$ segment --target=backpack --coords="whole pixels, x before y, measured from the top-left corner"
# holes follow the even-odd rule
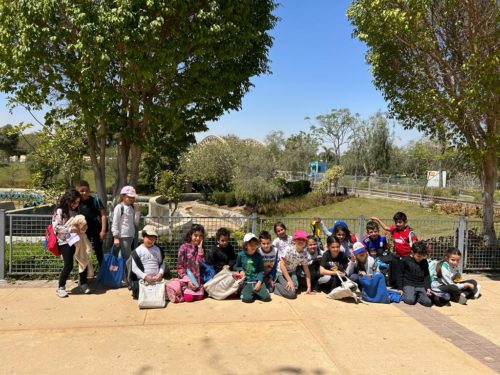
[[[211,265],[207,263],[200,260],[199,259],[199,263],[201,267],[201,280],[203,284],[207,282],[212,279],[215,275],[216,273],[215,268]]]
[[[57,241],[57,237],[53,229],[53,227],[51,223],[50,225],[48,225],[46,229],[45,234],[44,248],[48,250],[54,255],[58,257],[62,254],[60,252],[59,250]]]
[[[362,295],[362,299],[365,301],[375,303],[390,303],[391,299],[390,295],[387,289],[384,277],[381,273],[377,273],[370,276],[367,275],[360,278],[359,280],[361,285]]]

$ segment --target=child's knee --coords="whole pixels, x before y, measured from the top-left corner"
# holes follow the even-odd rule
[[[405,303],[411,305],[415,305],[416,303],[416,297],[414,296],[405,295],[403,299]]]

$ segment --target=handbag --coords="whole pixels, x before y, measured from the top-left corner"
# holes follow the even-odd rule
[[[124,261],[121,255],[121,250],[119,251],[118,256],[114,256],[114,245],[109,253],[104,254],[102,265],[100,269],[97,282],[101,285],[111,288],[117,288],[121,287],[124,273]]]
[[[341,286],[334,288],[331,292],[326,295],[326,297],[332,299],[337,300],[351,297],[354,298],[356,304],[359,303],[359,290],[356,283],[348,279],[344,281],[337,273],[337,277],[341,280]]]
[[[48,250],[54,255],[58,257],[61,256],[58,245],[56,233],[55,235],[52,224],[51,224],[47,226],[45,234],[44,248]]]
[[[165,293],[165,286],[166,284],[164,280],[158,282],[148,283],[141,279],[139,282],[139,292],[138,305],[140,309],[163,308],[166,306]]]
[[[366,275],[360,278],[360,282],[362,291],[362,299],[365,301],[375,303],[390,303],[391,301],[387,288],[385,281],[384,275],[380,273],[378,273],[371,275]]]
[[[226,269],[223,269],[218,273],[210,280],[204,284],[204,288],[210,297],[218,300],[222,300],[237,292],[242,284],[244,280],[243,278],[239,279],[235,278],[232,272]]]

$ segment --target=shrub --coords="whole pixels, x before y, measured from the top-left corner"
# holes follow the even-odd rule
[[[218,191],[214,191],[210,196],[210,201],[218,205],[225,205],[226,203],[226,192]]]
[[[347,196],[335,196],[315,191],[300,197],[291,197],[282,199],[277,202],[271,202],[259,205],[257,209],[258,214],[273,216],[279,216],[301,211],[311,208],[342,201],[348,198]]]
[[[294,181],[286,182],[285,185],[285,197],[288,197],[301,196],[311,192],[311,185],[310,181],[306,180],[297,180],[299,181]]]

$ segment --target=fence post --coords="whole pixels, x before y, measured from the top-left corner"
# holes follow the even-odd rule
[[[371,196],[371,179],[369,175],[368,180],[368,192]]]
[[[463,255],[460,259],[459,269],[461,273],[462,272],[464,267],[464,263],[466,266],[467,252],[465,246],[465,241],[466,231],[467,227],[465,218],[460,216],[459,220],[458,235],[458,240],[457,247]]]
[[[2,284],[6,283],[5,276],[5,248],[6,250],[5,241],[5,236],[6,216],[6,212],[3,208],[0,211],[0,284]]]
[[[361,240],[363,237],[365,223],[365,219],[363,215],[360,215],[358,218],[358,241],[361,242]]]
[[[257,228],[257,214],[258,213],[254,212],[252,214],[252,233],[256,234]]]

